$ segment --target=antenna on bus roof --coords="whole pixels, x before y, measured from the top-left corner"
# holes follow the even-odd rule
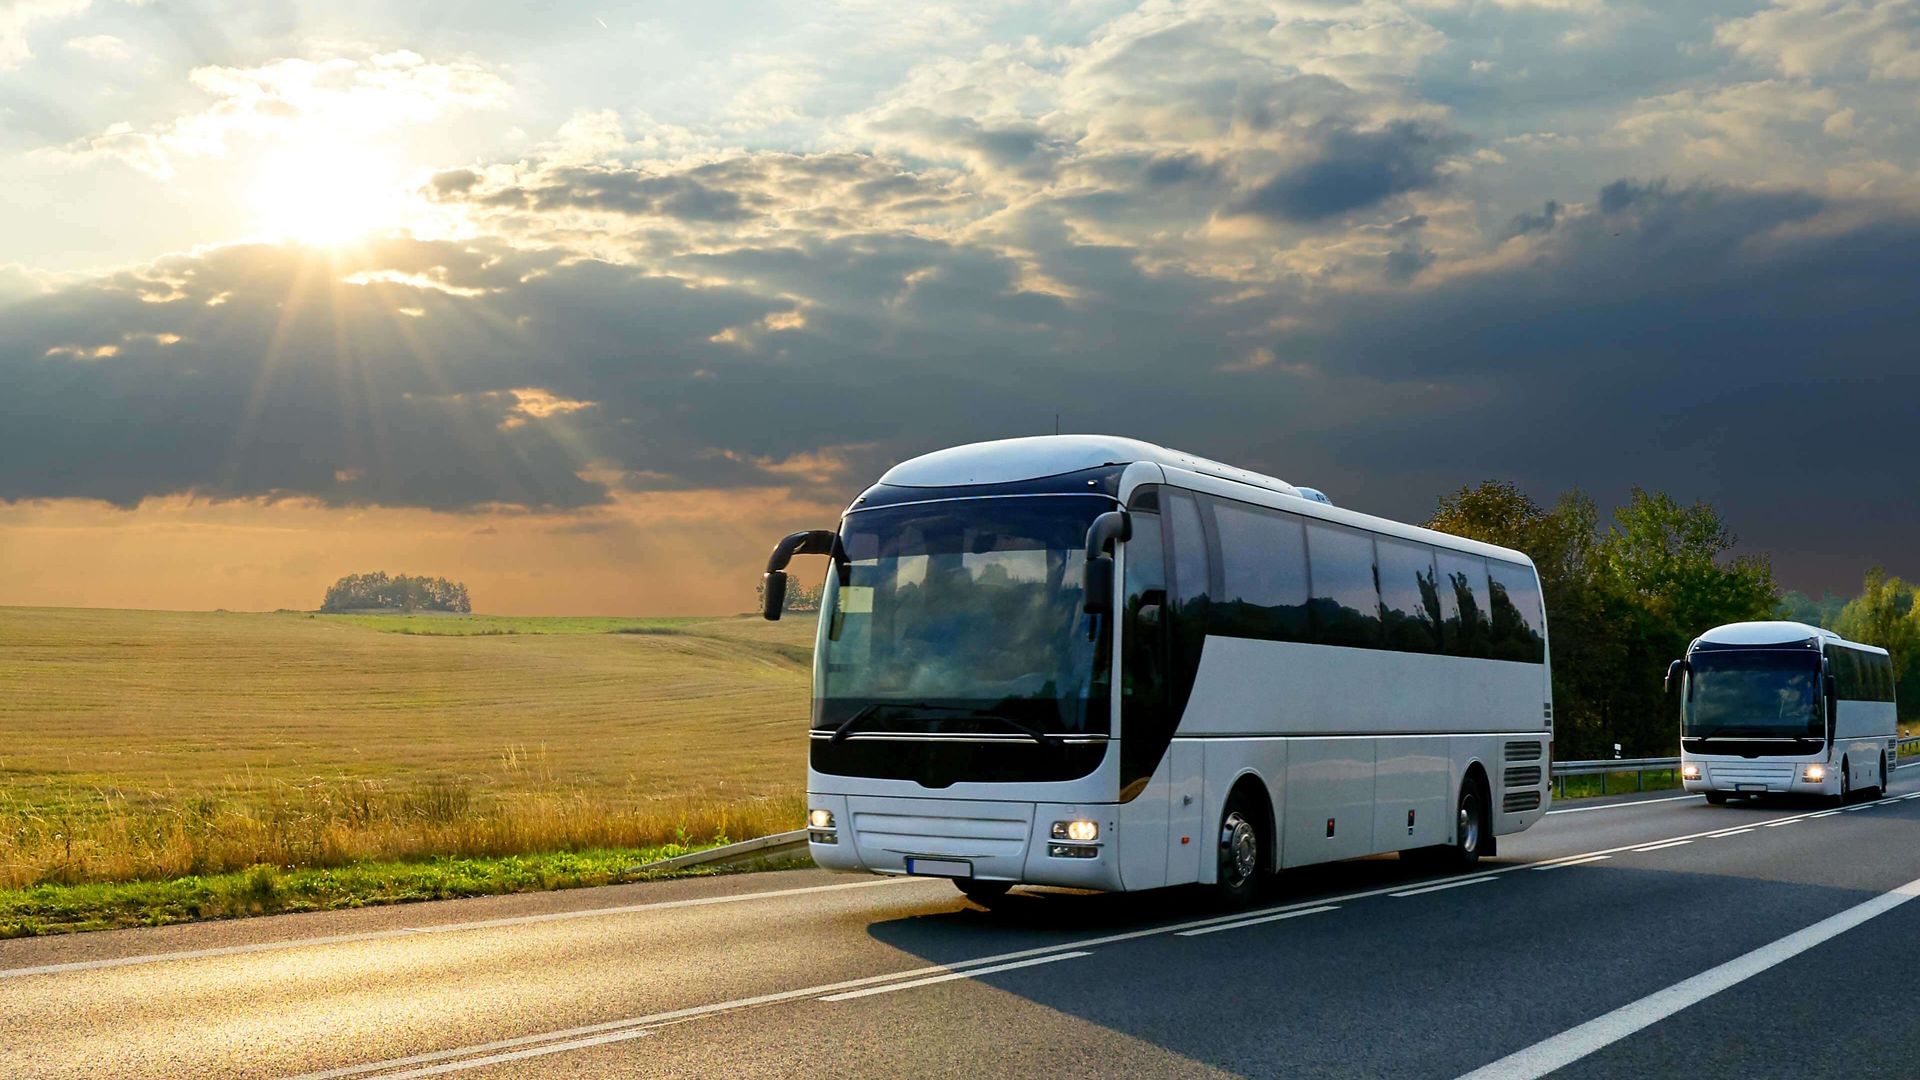
[[[1060,433],[1060,414],[1056,412],[1054,415],[1054,430],[1053,434],[1057,437]]]

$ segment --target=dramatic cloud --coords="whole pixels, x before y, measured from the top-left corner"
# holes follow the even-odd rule
[[[268,176],[282,217],[323,216],[332,190],[377,161],[364,141],[484,119],[512,129],[392,172],[412,214],[357,241],[316,248],[211,236],[201,247],[89,273],[0,270],[0,500],[49,509],[248,506],[248,513],[421,515],[444,535],[615,537],[644,548],[648,518],[682,505],[685,551],[703,513],[741,550],[755,529],[831,512],[893,460],[941,445],[1069,427],[1152,438],[1326,488],[1348,506],[1418,518],[1439,492],[1490,476],[1517,478],[1541,497],[1577,483],[1611,499],[1636,482],[1719,501],[1747,540],[1778,552],[1789,584],[1839,587],[1868,563],[1920,548],[1920,512],[1885,496],[1906,481],[1899,438],[1920,385],[1912,344],[1920,333],[1920,130],[1911,106],[1912,3],[1785,3],[1724,18],[1664,6],[1194,1],[1016,11],[985,3],[925,16],[829,3],[790,29],[794,42],[820,42],[874,17],[913,54],[754,40],[674,69],[665,53],[704,47],[692,23],[648,24],[660,77],[605,90],[552,59],[511,68],[483,41],[292,49],[196,62],[177,99],[29,158],[117,157],[156,177],[304,131],[356,132],[358,155]],[[97,64],[109,26],[61,27],[69,64]],[[776,515],[720,514],[731,494],[781,507]]]

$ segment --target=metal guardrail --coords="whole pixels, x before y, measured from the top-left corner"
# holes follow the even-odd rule
[[[807,829],[798,829],[694,852],[629,868],[629,873],[646,873],[676,870],[694,866],[733,862],[748,858],[764,858],[802,847],[807,843]]]
[[[1681,764],[1678,757],[1667,758],[1607,759],[1576,761],[1557,761],[1552,764],[1556,795],[1563,797],[1565,793],[1565,776],[1597,775],[1601,777],[1602,795],[1607,794],[1607,779],[1610,774],[1630,772],[1635,774],[1635,791],[1644,790],[1644,780],[1646,772],[1677,770]],[[1903,757],[1920,753],[1920,736],[1898,738],[1898,756]]]
[[[1577,761],[1556,761],[1552,765],[1556,796],[1565,797],[1565,777],[1577,775],[1599,775],[1601,779],[1601,794],[1607,794],[1607,777],[1614,773],[1631,772],[1635,774],[1635,791],[1644,790],[1644,778],[1647,771],[1678,770],[1680,763],[1679,757],[1666,758],[1608,759]]]

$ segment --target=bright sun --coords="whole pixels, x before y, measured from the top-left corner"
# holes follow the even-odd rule
[[[274,236],[319,246],[339,246],[370,232],[400,224],[407,204],[405,183],[397,163],[362,145],[347,141],[304,140],[283,148],[263,160],[251,180],[248,197],[259,228]]]

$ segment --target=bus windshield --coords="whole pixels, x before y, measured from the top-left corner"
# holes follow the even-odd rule
[[[1732,650],[1696,652],[1690,657],[1682,734],[1691,738],[1824,738],[1824,725],[1819,706],[1820,655],[1814,650]]]
[[[837,730],[852,723],[861,734],[909,732],[988,735],[1013,739],[1106,732],[1107,666],[1100,644],[1089,640],[1089,617],[1082,612],[1083,544],[1092,519],[1113,504],[1104,498],[1073,495],[944,500],[852,512],[845,519],[841,537],[849,560],[846,584],[831,573],[823,599],[816,677],[815,727]]]

